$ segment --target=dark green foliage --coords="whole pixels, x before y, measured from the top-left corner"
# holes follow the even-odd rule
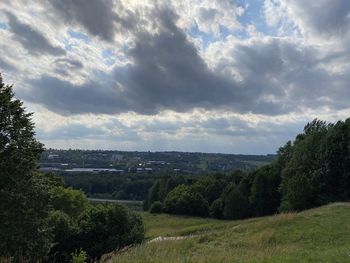
[[[239,219],[248,217],[250,214],[250,205],[248,199],[248,197],[243,194],[235,184],[231,184],[230,186],[225,189],[225,191],[222,196],[223,204],[223,215],[225,219]]]
[[[141,217],[132,212],[124,206],[117,204],[107,204],[105,205],[97,205],[88,210],[78,221],[79,231],[75,239],[76,239],[78,246],[88,253],[89,256],[93,258],[98,258],[103,254],[132,244],[139,243],[144,239],[144,228]]]
[[[286,163],[282,171],[282,181],[281,186],[282,196],[281,210],[289,211],[290,210],[301,210],[316,206],[326,202],[326,185],[328,181],[333,180],[333,178],[327,178],[329,174],[326,173],[323,147],[328,130],[331,126],[325,125],[327,123],[315,120],[313,122],[306,125],[304,129],[304,133],[297,136],[291,149],[289,160]]]
[[[326,143],[322,146],[322,150],[324,153],[324,157],[325,161],[324,166],[328,174],[331,174],[332,178],[327,184],[326,192],[338,193],[332,198],[339,200],[347,200],[350,196],[350,118],[345,121],[346,122],[339,121],[330,128],[325,139]]]
[[[194,183],[193,187],[194,191],[195,191],[201,194],[208,202],[210,204],[215,200],[220,197],[221,194],[226,185],[226,183],[223,179],[217,178],[213,176],[202,176],[198,181]]]
[[[305,126],[304,133],[297,136],[291,148],[288,159],[282,171],[282,181],[281,185],[282,197],[281,210],[301,210],[321,205],[329,202],[346,200],[350,197],[349,192],[350,183],[349,178],[350,167],[349,163],[350,153],[349,149],[350,135],[350,118],[344,122],[340,121],[335,124],[327,124],[319,120],[315,120]]]
[[[153,203],[152,204],[149,210],[150,213],[162,213],[163,209],[163,204],[159,201],[157,201]]]
[[[145,197],[148,191],[153,184],[154,180],[150,179],[145,180],[141,179],[137,179],[133,180],[124,180],[121,184],[117,185],[115,185],[116,190],[113,192],[112,196],[117,199],[126,200],[143,200]]]
[[[40,154],[43,150],[43,145],[36,140],[34,136],[34,125],[31,119],[32,114],[26,112],[22,102],[14,98],[12,87],[3,83],[0,74],[0,189],[0,256],[13,256],[16,258],[26,257],[32,259],[39,258],[47,253],[49,248],[50,234],[47,226],[46,219],[48,212],[48,187],[41,176],[35,176],[36,162]]]
[[[169,192],[164,201],[164,209],[167,213],[176,214],[190,215],[195,216],[204,216],[208,215],[209,211],[209,207],[208,203],[200,194],[193,190],[190,186],[184,185],[180,185]]]
[[[218,198],[211,204],[210,209],[210,216],[216,218],[220,219],[223,218],[223,212],[224,204],[221,198]]]
[[[51,249],[50,254],[50,260],[56,260],[60,262],[68,262],[73,252],[81,248],[86,251],[90,258],[98,258],[104,254],[124,247],[136,243],[140,243],[144,237],[144,227],[141,218],[124,206],[117,204],[106,204],[104,205],[89,206],[77,220],[61,211],[53,211],[50,213],[49,222],[54,234],[54,245]]]
[[[172,190],[177,186],[182,184],[186,184],[189,179],[187,180],[182,176],[171,177],[165,176],[167,177],[161,177],[163,178],[157,180],[150,189],[146,198],[143,203],[143,208],[145,211],[149,210],[149,209],[154,202],[158,201],[163,202],[168,193]]]
[[[277,165],[274,162],[273,164],[262,167],[252,174],[254,174],[254,180],[251,187],[251,193],[249,199],[252,210],[254,215],[259,216],[272,214],[277,211],[281,201],[281,195],[278,190],[281,181],[280,172]]]
[[[89,204],[87,198],[83,192],[78,190],[74,190],[70,188],[58,187],[54,187],[50,192],[50,203],[53,210],[57,210],[61,211],[65,213],[74,219],[77,219],[87,208]]]
[[[48,221],[53,233],[53,238],[54,242],[50,250],[49,256],[50,260],[60,262],[68,262],[70,258],[70,254],[77,246],[75,238],[78,232],[78,225],[70,216],[65,213],[61,211],[51,211]]]
[[[161,192],[163,192],[163,199],[165,198],[166,194],[170,192],[172,190],[179,185],[183,184],[187,184],[187,181],[185,177],[183,176],[174,176],[170,177],[167,177],[167,179],[165,185],[165,189]]]
[[[129,174],[128,173],[122,174],[101,173],[100,175],[81,173],[72,175],[63,173],[62,176],[67,186],[71,187],[74,189],[81,189],[88,197],[95,197],[112,198],[126,200],[144,200],[149,190],[160,175]]]

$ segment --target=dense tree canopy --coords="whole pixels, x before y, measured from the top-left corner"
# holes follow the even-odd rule
[[[37,166],[36,162],[44,146],[35,139],[34,125],[31,119],[32,114],[26,112],[21,101],[14,98],[14,94],[11,86],[4,84],[0,74],[0,183],[0,256],[9,256],[38,258],[46,254],[49,248],[48,241],[50,236],[48,227],[45,220],[48,212],[48,200],[49,202],[48,187],[40,176],[36,175],[35,171]]]

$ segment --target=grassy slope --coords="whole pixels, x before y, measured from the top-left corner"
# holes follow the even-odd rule
[[[149,239],[158,236],[170,236],[194,234],[199,234],[199,236],[177,241],[166,241],[140,245],[113,258],[112,262],[211,262],[350,262],[350,203],[337,203],[299,213],[287,214],[236,221],[221,221],[217,220],[163,215],[157,215],[143,214],[147,231],[146,235]]]

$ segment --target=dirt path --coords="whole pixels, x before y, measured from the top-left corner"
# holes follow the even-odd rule
[[[182,236],[168,237],[164,237],[160,236],[149,241],[147,243],[161,242],[166,241],[172,241],[181,240],[194,237],[196,237],[199,235],[190,235],[186,236]]]

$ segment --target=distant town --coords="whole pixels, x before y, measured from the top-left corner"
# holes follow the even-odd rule
[[[92,150],[65,150],[47,149],[41,156],[39,163],[41,171],[48,172],[77,173],[142,173],[165,172],[195,174],[205,172],[226,172],[238,169],[247,171],[271,162],[276,157],[274,154],[264,155],[246,155],[226,154],[186,152],[139,152]]]

